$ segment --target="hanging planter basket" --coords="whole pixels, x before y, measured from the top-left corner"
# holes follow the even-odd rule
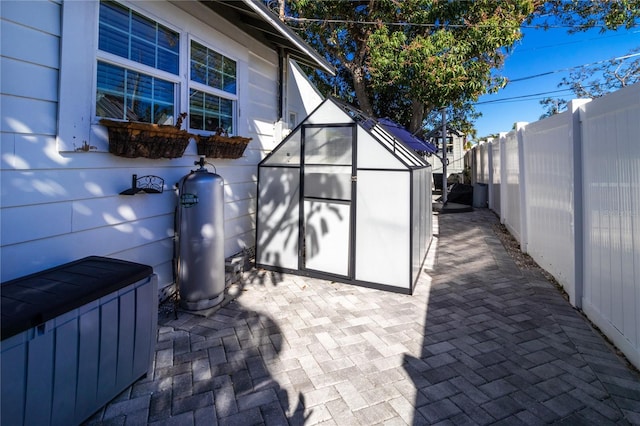
[[[239,136],[233,136],[213,135],[211,136],[199,136],[197,142],[197,149],[198,155],[203,155],[210,158],[233,159],[241,158],[248,144],[253,139]]]
[[[190,140],[194,136],[186,131],[170,125],[161,125],[149,123],[133,122],[125,122],[102,119],[100,123],[108,128],[109,136],[109,152],[117,156],[132,158],[142,157],[155,159],[160,158],[175,158],[182,157]]]

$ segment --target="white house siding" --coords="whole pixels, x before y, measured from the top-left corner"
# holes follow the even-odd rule
[[[447,166],[447,174],[449,175],[457,173],[462,173],[464,169],[464,160],[465,156],[464,143],[464,138],[453,135],[453,152],[447,152],[447,158],[449,162]],[[442,173],[443,169],[441,161],[433,157],[428,160],[432,165],[433,169],[433,173]],[[441,151],[437,154],[441,156]]]
[[[196,168],[193,164],[197,157],[195,143],[191,142],[181,159],[125,159],[108,154],[104,129],[95,124],[85,136],[94,149],[89,152],[74,151],[78,144],[59,138],[59,120],[59,84],[61,80],[62,19],[64,3],[51,1],[1,1],[0,5],[1,23],[1,148],[1,280],[4,281],[90,255],[102,255],[150,264],[159,276],[159,288],[165,288],[173,283],[172,267],[175,196],[173,186],[183,176]],[[170,19],[174,25],[182,25],[201,38],[214,33],[238,51],[239,106],[238,133],[253,138],[243,158],[236,160],[210,160],[225,181],[225,256],[254,245],[256,165],[276,143],[273,138],[273,125],[277,118],[277,54],[216,15],[199,2],[178,2],[178,6],[163,2],[137,2],[135,7],[148,9],[153,18]],[[165,180],[164,193],[122,196],[118,193],[130,187],[133,173],[139,175],[157,175]],[[82,103],[82,94],[96,89],[77,87],[64,95],[76,96]],[[216,23],[214,28],[205,23]]]

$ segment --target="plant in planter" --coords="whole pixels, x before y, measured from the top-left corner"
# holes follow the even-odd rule
[[[239,136],[228,136],[228,134],[223,128],[217,128],[215,134],[210,136],[199,136],[197,139],[197,149],[198,155],[203,155],[211,158],[234,159],[241,158],[248,144],[253,139]]]
[[[149,123],[126,121],[116,121],[103,118],[100,123],[108,128],[109,134],[109,152],[115,155],[130,158],[144,157],[149,158],[177,158],[182,156],[190,140],[194,136],[185,130],[180,129],[183,120],[187,114],[181,113],[175,126]]]

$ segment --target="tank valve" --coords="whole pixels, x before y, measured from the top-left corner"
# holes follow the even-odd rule
[[[200,166],[200,170],[203,170],[206,163],[205,162],[205,156],[200,156],[200,158],[199,160],[194,162],[194,165],[196,165]]]

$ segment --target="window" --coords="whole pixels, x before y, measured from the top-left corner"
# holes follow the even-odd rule
[[[176,116],[176,79],[170,80],[163,76],[164,72],[177,76],[179,68],[179,34],[135,12],[116,3],[104,1],[100,3],[99,36],[99,48],[97,68],[96,112],[99,117],[166,124],[173,124]]]
[[[447,148],[447,153],[453,153],[453,137],[447,137],[447,143],[446,150]],[[440,136],[435,139],[435,143],[437,148],[439,152],[442,152],[442,137]]]
[[[190,78],[192,87],[189,94],[189,106],[190,128],[195,130],[214,131],[221,130],[228,133],[233,133],[234,113],[234,101],[236,92],[236,62],[215,51],[197,42],[192,40],[191,44],[190,65]]]
[[[293,112],[289,112],[289,121],[288,126],[289,124],[289,129],[294,129],[297,125],[297,113]]]
[[[237,66],[236,61],[198,42],[191,40],[189,54],[180,51],[181,35],[188,37],[113,1],[101,1],[99,12],[99,32],[97,62],[96,113],[98,117],[174,125],[177,116],[188,107],[189,129],[213,132],[221,130],[233,134],[237,96]],[[188,81],[181,78],[179,71],[183,62],[189,73]],[[180,101],[183,97],[183,91],[188,91],[188,105],[180,106]]]

